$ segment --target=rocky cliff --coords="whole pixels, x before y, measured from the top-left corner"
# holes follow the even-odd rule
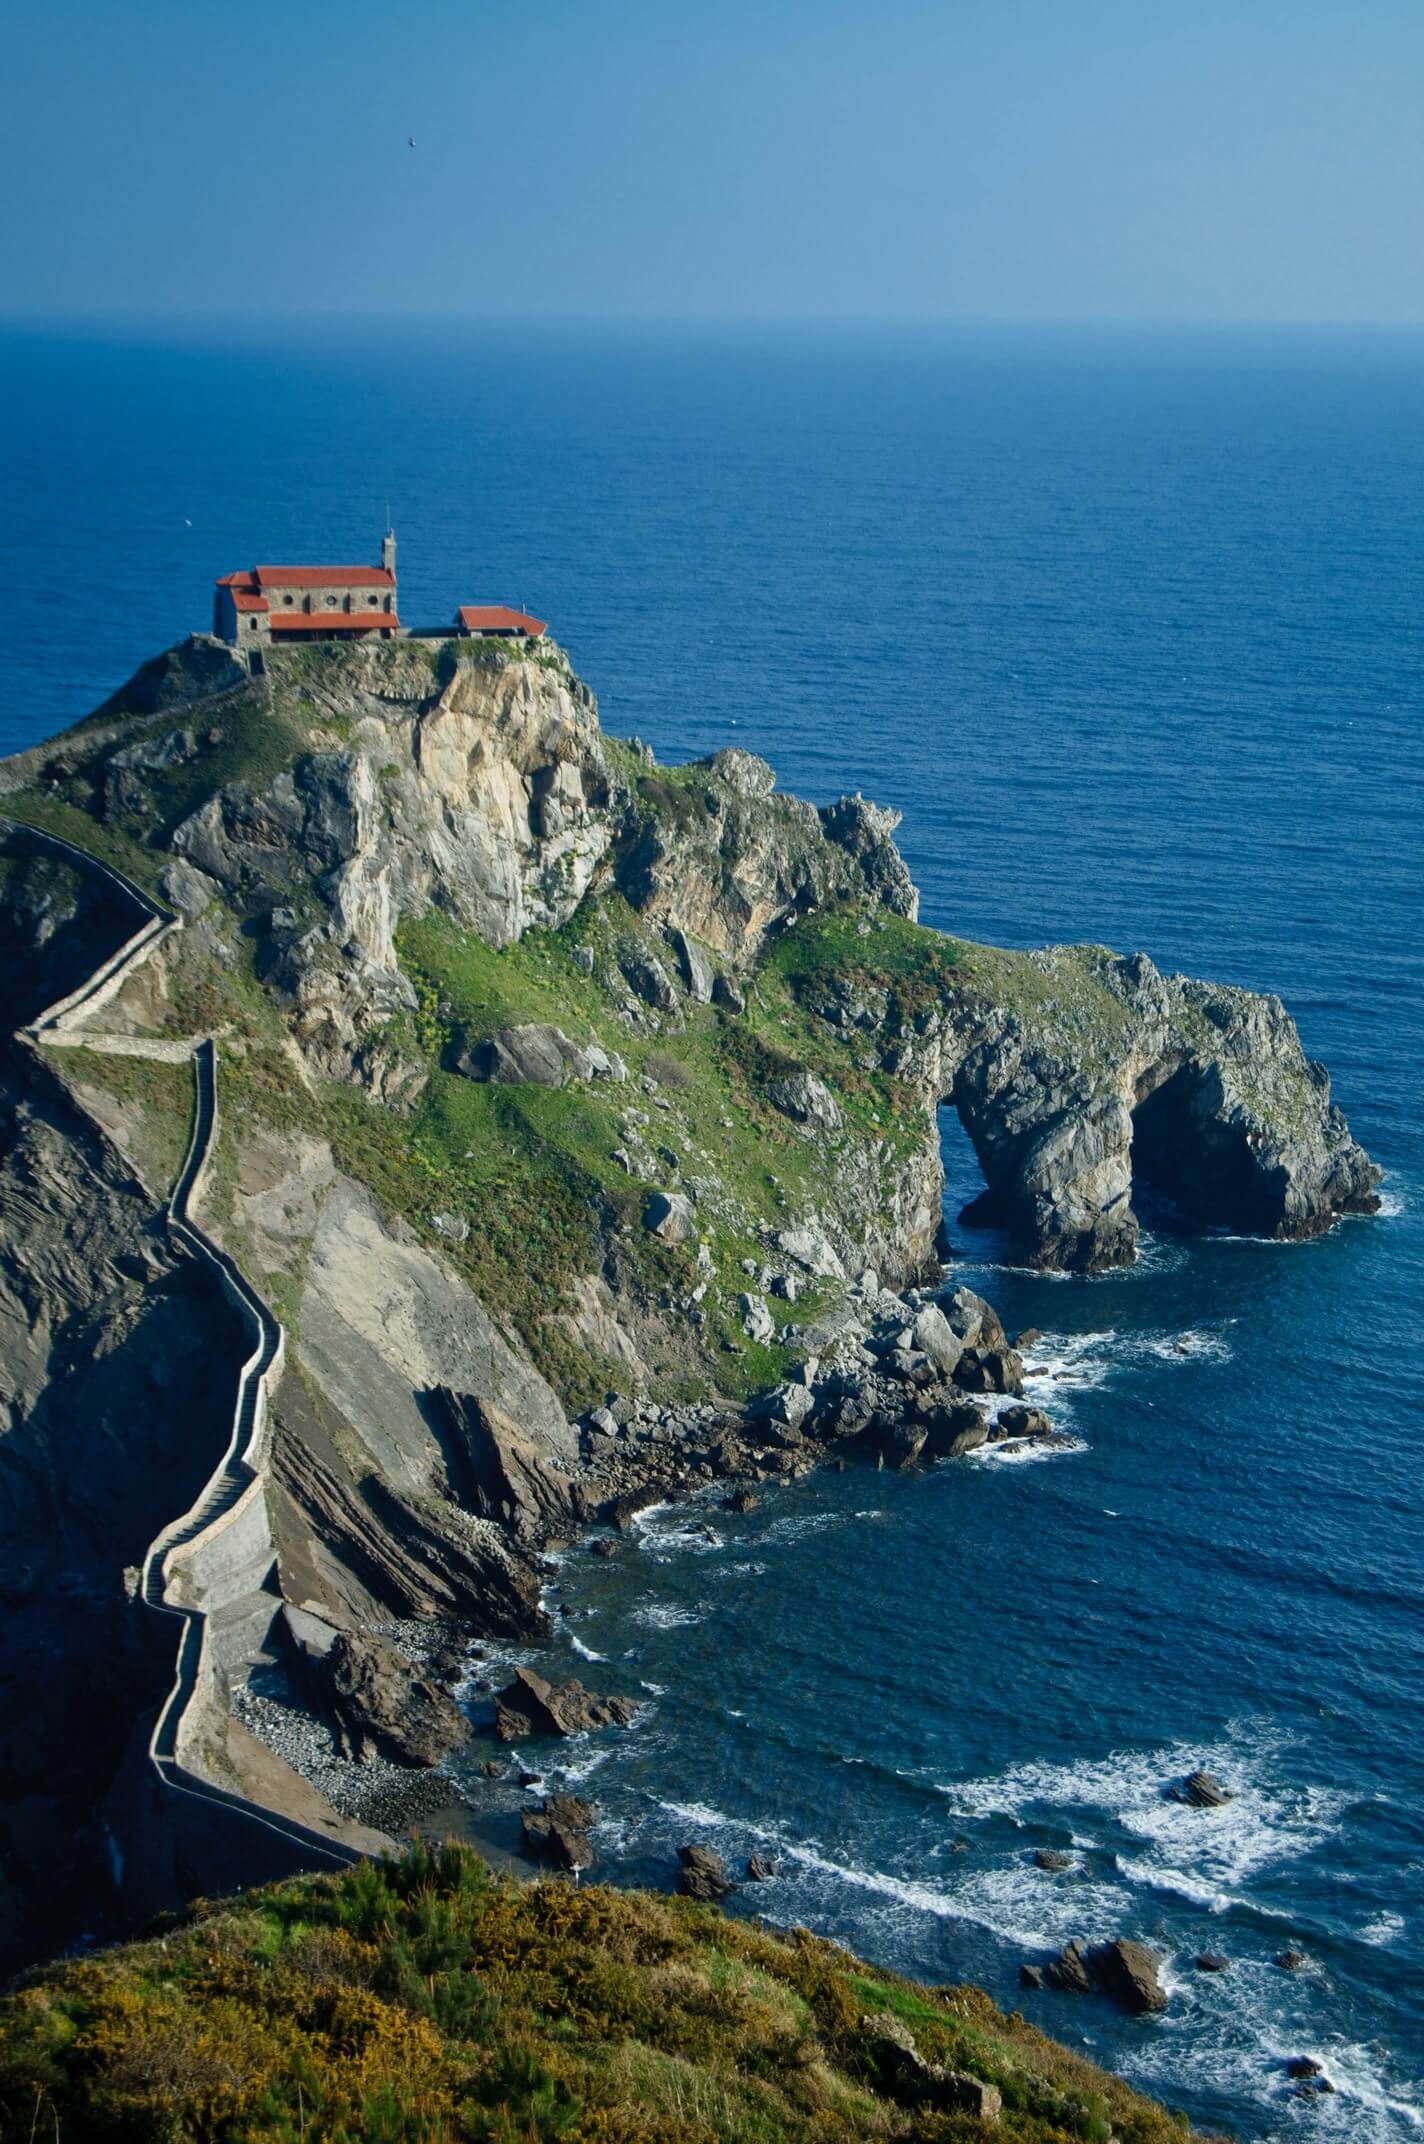
[[[114,1052],[217,1036],[221,1124],[201,1217],[282,1320],[287,1347],[265,1464],[275,1606],[330,1634],[416,1617],[518,1635],[539,1629],[540,1548],[602,1508],[730,1471],[794,1471],[827,1441],[866,1439],[896,1457],[965,1449],[967,1394],[1014,1395],[1012,1351],[941,1287],[940,1107],[959,1112],[985,1173],[984,1200],[1032,1264],[1087,1273],[1132,1259],[1144,1189],[1190,1224],[1302,1238],[1373,1205],[1376,1179],[1278,1000],[1193,982],[1093,946],[1006,953],[922,928],[890,812],[850,796],[820,810],[777,792],[770,767],[742,750],[672,769],[601,733],[591,696],[561,656],[475,642],[274,650],[260,681],[199,640],[149,665],[95,717],[0,769],[0,807],[18,828],[0,862],[18,1026],[133,929],[122,898],[26,844],[25,825],[52,829],[154,893],[179,918],[103,1009],[103,1048],[14,1047],[21,1093],[8,1126],[6,1400],[0,1475],[48,1541],[76,1528],[95,1443],[143,1462],[133,1533],[185,1505],[185,1453],[160,1446],[142,1386],[173,1391],[196,1347],[211,1391],[229,1395],[245,1342],[184,1296],[197,1285],[157,1223],[186,1141],[190,1090],[171,1068]],[[60,1404],[84,1352],[126,1367],[103,1381],[103,1407]],[[46,1168],[45,1210],[89,1216],[60,1256],[35,1220],[34,1179]],[[186,1398],[164,1414],[188,1424],[199,1482],[217,1430]]]

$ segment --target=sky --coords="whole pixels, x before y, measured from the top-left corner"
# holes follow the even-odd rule
[[[7,203],[0,310],[11,319],[129,319],[152,326],[202,316],[482,316],[720,320],[1418,323],[1424,320],[1424,4],[1419,0],[648,0],[287,1],[270,9],[192,0],[49,0],[10,16],[0,111]]]

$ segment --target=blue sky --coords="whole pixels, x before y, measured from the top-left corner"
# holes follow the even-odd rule
[[[733,318],[1395,322],[1424,320],[1424,9],[1419,0],[877,0],[723,0],[534,0],[497,9],[480,0],[295,1],[266,10],[194,0],[52,0],[12,17],[1,93],[9,217],[0,305],[11,317],[128,316],[147,323],[221,313]]]

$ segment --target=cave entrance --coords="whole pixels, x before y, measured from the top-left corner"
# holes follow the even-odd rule
[[[1186,1232],[1222,1226],[1249,1233],[1264,1230],[1270,1223],[1256,1164],[1243,1127],[1221,1122],[1204,1090],[1207,1074],[1187,1062],[1163,1073],[1148,1076],[1140,1089],[1132,1120],[1132,1201],[1134,1211],[1146,1225]]]

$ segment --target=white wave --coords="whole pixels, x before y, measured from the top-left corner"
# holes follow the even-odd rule
[[[1067,1433],[1061,1433],[1054,1442],[1012,1438],[982,1446],[966,1456],[977,1464],[999,1466],[1034,1464],[1072,1456],[1089,1450],[1090,1446],[1084,1439]]]
[[[1358,1932],[1361,1941],[1372,1946],[1389,1945],[1404,1933],[1406,1924],[1403,1916],[1393,1911],[1383,1911],[1372,1921],[1363,1926]]]
[[[1029,1808],[1090,1812],[1100,1825],[1105,1819],[1142,1843],[1144,1852],[1123,1861],[1123,1874],[1155,1888],[1171,1888],[1214,1911],[1261,1868],[1307,1855],[1331,1835],[1349,1798],[1343,1793],[1267,1780],[1278,1751],[1276,1739],[1259,1729],[1239,1728],[1215,1746],[1179,1743],[1148,1751],[1125,1751],[1063,1765],[1032,1761],[995,1777],[939,1785],[954,1809],[965,1816],[1021,1816]],[[1164,1790],[1199,1765],[1211,1770],[1234,1797],[1219,1809],[1200,1810],[1176,1801]]]
[[[1233,1349],[1223,1335],[1201,1329],[1190,1329],[1174,1335],[1141,1338],[1136,1344],[1138,1350],[1162,1362],[1230,1361]]]
[[[719,1578],[750,1577],[762,1575],[767,1567],[764,1563],[757,1561],[746,1562],[722,1566],[715,1575]]]
[[[632,1619],[650,1629],[668,1630],[697,1624],[705,1619],[706,1609],[685,1607],[670,1603],[655,1603],[636,1610]]]
[[[604,1660],[606,1656],[590,1647],[570,1630],[567,1634],[571,1646],[575,1653],[585,1660],[595,1662]]]
[[[578,1750],[576,1754],[564,1757],[548,1767],[548,1776],[562,1787],[573,1787],[585,1781],[614,1753],[608,1745]]]
[[[1379,2047],[1347,2042],[1301,2024],[1293,2029],[1282,2014],[1280,1976],[1268,1966],[1241,1961],[1228,1976],[1195,1976],[1160,2022],[1160,2031],[1123,2052],[1120,2065],[1133,2083],[1156,2095],[1180,2096],[1184,2089],[1266,2109],[1270,2137],[1308,2136],[1314,2144],[1400,2144],[1424,2131],[1420,2084],[1388,2077]],[[1318,2061],[1334,2092],[1298,2095],[1288,2074],[1288,2062],[1303,2055]]]
[[[650,1680],[642,1679],[641,1686],[653,1696],[659,1697],[665,1694],[666,1686]]]

